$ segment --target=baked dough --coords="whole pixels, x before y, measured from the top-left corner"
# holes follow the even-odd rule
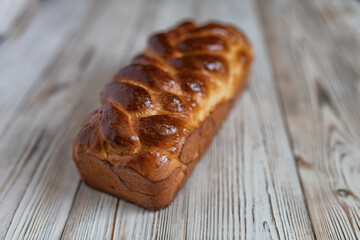
[[[246,87],[250,66],[253,56],[252,49],[246,37],[234,27],[217,23],[211,23],[198,27],[192,22],[185,22],[172,30],[152,36],[145,51],[134,59],[131,64],[121,69],[101,93],[102,106],[91,114],[85,121],[74,143],[73,158],[84,181],[90,186],[146,208],[154,210],[168,206],[181,188],[210,143],[240,92]]]

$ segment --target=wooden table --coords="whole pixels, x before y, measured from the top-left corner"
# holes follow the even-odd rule
[[[360,2],[355,0],[233,0],[228,1],[152,0],[96,0],[0,0],[0,239],[154,239],[236,239],[240,237],[250,239],[360,239]],[[229,22],[242,28],[249,36],[256,52],[250,85],[237,104],[185,186],[170,206],[162,211],[151,212],[90,188],[81,181],[71,157],[72,142],[85,116],[99,104],[99,92],[120,67],[126,65],[135,54],[142,50],[150,33],[170,27],[184,18],[192,18],[201,23],[213,19]]]

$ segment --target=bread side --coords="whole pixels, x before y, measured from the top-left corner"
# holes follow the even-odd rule
[[[133,60],[132,64],[120,70],[112,82],[106,86],[101,95],[102,107],[94,112],[87,118],[74,143],[73,157],[83,179],[88,185],[149,209],[159,209],[169,205],[186,180],[205,151],[230,109],[234,101],[246,84],[252,56],[251,48],[245,36],[232,27],[213,23],[197,28],[193,22],[187,22],[166,33],[157,34],[150,38],[148,47],[144,53]]]

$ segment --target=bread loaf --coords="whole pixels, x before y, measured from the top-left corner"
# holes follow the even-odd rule
[[[74,143],[73,158],[84,181],[90,186],[146,208],[154,210],[168,206],[191,173],[199,159],[204,153],[239,94],[245,88],[253,55],[251,47],[245,36],[233,27],[216,23],[211,23],[198,27],[192,22],[185,22],[172,30],[152,36],[145,51],[133,59],[132,63],[118,72],[111,83],[106,86],[101,93],[102,106],[91,114],[85,121]]]

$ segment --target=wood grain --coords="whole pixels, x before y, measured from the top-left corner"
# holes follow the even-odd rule
[[[299,171],[316,236],[322,239],[358,239],[360,235],[360,184],[360,130],[359,85],[360,75],[358,69],[359,62],[355,61],[359,52],[358,29],[353,28],[348,34],[354,34],[357,38],[351,38],[343,33],[347,23],[341,19],[333,20],[333,18],[342,18],[342,14],[337,11],[330,14],[322,9],[325,4],[322,0],[312,1],[295,1],[291,3],[280,0],[258,2],[263,15],[264,26],[267,30],[268,47],[279,85],[292,140],[294,153],[297,157]],[[281,9],[283,14],[274,14],[276,9]],[[271,18],[272,24],[267,24]],[[358,54],[348,54],[352,51]]]
[[[125,0],[60,0],[49,1],[27,0],[0,0],[0,135],[0,239],[315,239],[359,239],[360,213],[360,165],[360,114],[359,39],[360,5],[352,0],[310,1],[260,0],[256,3],[250,0],[205,1]],[[250,86],[238,102],[208,150],[181,191],[169,207],[161,211],[151,212],[88,187],[81,181],[71,157],[72,142],[84,118],[99,105],[99,92],[120,67],[126,65],[134,55],[142,50],[150,34],[167,28],[188,17],[202,23],[213,19],[231,23],[243,29],[250,38],[256,54]]]

